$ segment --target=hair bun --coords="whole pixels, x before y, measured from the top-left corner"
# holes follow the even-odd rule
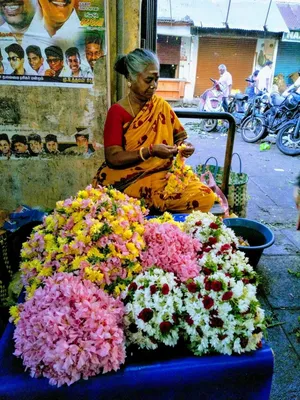
[[[114,70],[122,75],[123,75],[127,78],[129,74],[128,75],[128,70],[126,62],[126,56],[124,55],[122,56],[118,56],[117,60],[114,66]]]

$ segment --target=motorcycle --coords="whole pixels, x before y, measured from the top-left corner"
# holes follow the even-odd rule
[[[248,94],[242,93],[237,93],[237,94],[230,96],[229,97],[230,100],[228,106],[228,112],[233,115],[234,118],[236,123],[236,127],[239,128],[242,124],[243,122],[250,114],[251,109],[249,109],[249,105],[252,101],[248,102],[249,98]],[[247,78],[246,81],[249,82],[255,82]]]
[[[298,115],[298,118],[293,119],[284,124],[278,133],[276,140],[276,144],[279,150],[283,153],[287,155],[292,156],[300,155],[300,115]]]
[[[242,124],[242,132],[241,130],[242,138],[247,142],[254,143],[261,139],[265,138],[269,134],[277,134],[286,123],[291,120],[297,118],[300,112],[300,96],[294,88],[286,97],[280,96],[277,92],[270,95],[264,94],[268,97],[264,100],[258,95],[259,103],[265,103],[266,105],[264,111],[262,106],[257,106],[260,110],[258,108],[256,115],[251,116],[247,124],[246,121]]]
[[[216,112],[223,112],[222,102],[223,98],[223,94],[222,85],[216,80],[212,78],[209,79],[213,82],[213,86],[205,91],[200,97],[200,102],[198,108],[199,111]],[[208,132],[213,131],[216,127],[218,123],[218,119],[203,119],[201,122],[201,128]]]
[[[267,108],[270,100],[267,92],[263,90],[263,92],[254,96],[249,103],[247,110],[245,114],[240,123],[241,133],[243,140],[249,143],[253,143],[260,139],[265,138],[268,134],[265,128],[265,121],[263,115]]]

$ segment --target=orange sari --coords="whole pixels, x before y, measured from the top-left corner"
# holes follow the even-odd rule
[[[215,196],[211,189],[200,182],[193,182],[181,193],[164,198],[164,189],[167,183],[166,175],[172,164],[172,159],[162,159],[155,157],[150,157],[149,159],[129,168],[119,169],[113,169],[109,167],[104,163],[99,169],[93,181],[93,186],[97,188],[97,185],[108,186],[110,185],[132,197],[139,198],[144,198],[148,207],[153,207],[161,211],[188,212],[196,209],[206,212],[211,208],[215,200]],[[145,105],[134,119],[123,126],[124,136],[124,149],[127,151],[134,151],[138,150],[142,147],[148,147],[152,144],[161,144],[174,145],[186,139],[187,135],[179,120],[169,104],[161,98],[154,95]]]

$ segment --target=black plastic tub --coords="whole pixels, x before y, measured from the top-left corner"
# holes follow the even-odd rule
[[[274,242],[274,235],[272,231],[265,225],[259,222],[253,220],[242,218],[226,218],[222,221],[226,226],[232,229],[236,235],[241,237],[249,242],[249,246],[239,246],[239,250],[243,251],[249,259],[249,264],[254,267],[256,267],[259,261],[264,249],[270,247]]]

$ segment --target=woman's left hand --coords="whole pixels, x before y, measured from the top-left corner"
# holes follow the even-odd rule
[[[180,151],[183,157],[187,158],[191,156],[193,154],[195,150],[194,146],[190,143],[185,142],[184,144],[185,146],[186,147],[181,150]]]

